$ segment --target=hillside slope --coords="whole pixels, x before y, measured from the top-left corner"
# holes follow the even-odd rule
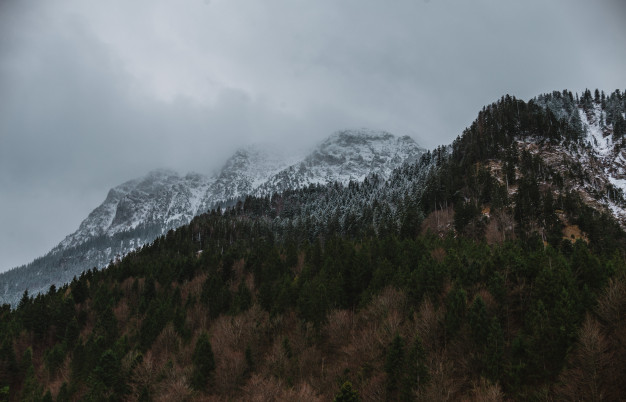
[[[0,302],[15,304],[26,289],[32,294],[47,290],[52,283],[57,286],[70,281],[86,269],[101,267],[152,241],[158,236],[189,222],[194,216],[220,205],[230,205],[248,195],[269,196],[276,192],[301,188],[314,184],[339,183],[346,186],[350,181],[360,181],[374,173],[382,178],[388,177],[394,169],[405,163],[417,160],[424,152],[410,137],[397,138],[389,133],[362,129],[337,132],[328,138],[309,154],[302,156],[286,156],[268,146],[251,146],[238,150],[225,164],[219,173],[212,177],[193,173],[182,176],[173,171],[157,170],[142,178],[129,181],[110,190],[104,202],[83,221],[77,231],[69,235],[46,255],[25,266],[0,274]]]
[[[474,123],[450,146],[425,153],[417,162],[397,168],[386,179],[371,175],[361,183],[316,185],[266,197],[248,197],[224,210],[213,209],[103,270],[89,270],[69,284],[36,297],[22,297],[16,310],[0,309],[0,392],[9,400],[331,400],[339,397],[366,400],[620,400],[626,392],[622,376],[626,368],[626,319],[626,233],[602,202],[621,203],[617,197],[593,191],[594,182],[572,166],[565,170],[556,162],[577,151],[592,155],[599,150],[587,145],[589,128],[552,111],[540,98],[526,103],[507,96],[483,109]],[[575,106],[585,107],[586,95]]]

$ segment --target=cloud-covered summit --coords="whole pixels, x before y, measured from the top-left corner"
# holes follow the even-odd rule
[[[0,2],[0,225],[0,270],[22,263],[50,248],[105,196],[107,189],[131,176],[138,176],[157,167],[170,167],[180,171],[209,171],[220,166],[237,147],[267,139],[294,146],[311,145],[327,133],[343,127],[370,127],[410,135],[427,148],[452,141],[474,118],[476,110],[507,93],[525,99],[553,89],[622,88],[626,61],[625,5],[617,0],[595,3],[582,0],[507,2],[491,0],[395,1],[391,4],[370,0],[297,2],[289,0],[133,1],[28,0]]]

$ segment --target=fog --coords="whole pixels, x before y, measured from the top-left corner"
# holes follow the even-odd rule
[[[75,0],[6,0],[0,3],[0,272],[44,254],[78,226],[88,213],[102,202],[109,188],[161,167],[210,174],[237,148],[254,142],[271,142],[283,147],[310,147],[342,128],[367,127],[410,136],[427,148],[450,142],[470,124],[481,108],[507,93],[526,100],[544,92],[566,88],[579,93],[586,88],[617,89],[626,87],[626,8],[621,1],[560,1],[445,0],[384,2],[371,0],[233,0],[177,1],[154,0],[90,2]]]

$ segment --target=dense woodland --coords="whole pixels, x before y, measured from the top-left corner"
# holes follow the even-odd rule
[[[482,110],[475,122],[450,147],[441,147],[397,171],[386,182],[374,176],[362,183],[310,187],[263,198],[246,198],[225,209],[214,209],[103,270],[91,269],[67,284],[31,298],[26,292],[15,310],[4,304],[0,312],[0,400],[340,400],[620,400],[626,397],[626,315],[626,234],[610,216],[592,208],[564,183],[585,178],[574,169],[567,178],[533,155],[515,147],[520,138],[579,146],[584,134],[573,110],[580,104],[610,109],[604,123],[619,137],[626,103],[621,93],[575,96],[566,91],[546,95],[527,103],[508,96]],[[490,161],[499,164],[498,174],[488,168]]]

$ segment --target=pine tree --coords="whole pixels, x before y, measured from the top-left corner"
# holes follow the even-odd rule
[[[197,340],[192,360],[194,366],[191,379],[191,384],[196,390],[205,391],[208,385],[211,375],[215,369],[215,363],[213,351],[207,333],[203,332]]]
[[[504,349],[504,336],[498,318],[494,316],[489,324],[486,339],[485,339],[487,347],[484,357],[484,362],[485,374],[494,382],[500,379],[502,369],[501,371]]]
[[[404,362],[404,341],[400,335],[397,333],[388,349],[385,364],[385,371],[387,374],[387,391],[390,393],[394,393],[402,381]]]
[[[357,391],[352,388],[352,385],[349,381],[345,381],[342,386],[339,393],[335,397],[333,401],[336,402],[358,402],[360,399],[358,395]]]
[[[488,331],[489,321],[484,301],[480,296],[476,296],[473,302],[469,309],[468,316],[471,333],[475,344],[482,349],[486,340]]]
[[[448,334],[447,335],[451,337],[457,332],[461,325],[465,313],[467,296],[465,291],[459,283],[455,282],[454,286],[446,298],[446,304],[445,327]]]
[[[416,336],[410,349],[406,360],[407,368],[405,371],[406,376],[402,390],[403,396],[406,400],[412,400],[411,395],[413,394],[413,390],[423,388],[428,382],[430,378],[429,372],[426,363],[426,354],[420,337]]]

